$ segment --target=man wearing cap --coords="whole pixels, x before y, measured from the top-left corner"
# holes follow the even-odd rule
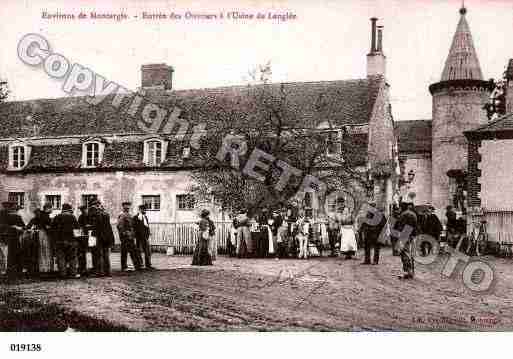
[[[80,274],[77,273],[77,251],[78,243],[76,237],[75,239],[74,230],[79,230],[79,224],[72,211],[71,205],[67,203],[62,205],[62,211],[53,219],[52,226],[52,230],[56,247],[57,262],[59,273],[61,277],[66,277],[69,272],[70,277],[80,278]]]
[[[15,202],[4,202],[3,205],[5,211],[1,216],[0,222],[1,222],[3,229],[3,237],[7,243],[8,248],[7,263],[7,275],[12,278],[18,276],[22,271],[22,263],[20,243],[19,237],[22,232],[25,225],[20,215],[16,214],[17,206]]]
[[[110,250],[114,243],[114,235],[110,221],[110,217],[99,201],[95,201],[90,207],[89,205],[90,210],[92,229],[91,235],[96,237],[96,246],[94,249],[94,254],[96,257],[96,276],[111,276]]]
[[[400,248],[400,256],[405,274],[400,279],[412,279],[414,275],[414,263],[412,243],[413,239],[416,235],[418,230],[418,225],[417,216],[414,210],[413,202],[408,202],[401,203],[403,211],[395,224],[394,228],[397,232],[407,234],[407,238],[399,238],[397,242]]]
[[[121,271],[127,271],[127,258],[129,253],[133,264],[136,270],[141,270],[141,260],[140,253],[135,242],[135,237],[134,220],[130,214],[131,202],[122,202],[122,213],[118,217],[117,227],[121,243]]]
[[[146,206],[143,204],[138,206],[139,213],[133,217],[136,242],[137,246],[144,254],[144,263],[146,269],[153,269],[151,261],[151,250],[149,240],[150,235],[150,231],[149,222],[146,213]]]

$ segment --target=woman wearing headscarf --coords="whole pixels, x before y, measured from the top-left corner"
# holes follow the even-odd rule
[[[194,251],[192,265],[197,265],[201,266],[208,265],[212,265],[212,259],[211,255],[209,251],[209,243],[212,231],[216,232],[214,227],[213,229],[213,224],[209,217],[209,210],[203,209],[200,215],[201,219],[198,223],[199,229],[198,234],[198,238],[196,246]]]
[[[50,213],[52,208],[51,204],[46,203],[41,211],[38,207],[34,212],[34,216],[27,225],[26,228],[31,231],[32,238],[38,243],[37,247],[38,251],[37,255],[38,261],[38,271],[41,273],[48,273],[53,271],[54,267],[54,253],[49,234],[51,225]]]

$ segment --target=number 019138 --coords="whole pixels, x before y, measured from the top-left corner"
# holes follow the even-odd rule
[[[38,352],[42,350],[42,348],[41,344],[10,344],[10,351],[23,352]]]

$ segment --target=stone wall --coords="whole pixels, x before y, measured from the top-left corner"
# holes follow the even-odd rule
[[[49,173],[29,174],[0,174],[0,200],[6,200],[9,192],[25,192],[25,208],[20,212],[27,221],[32,215],[32,211],[35,207],[44,205],[46,195],[61,195],[61,203],[70,203],[78,214],[77,208],[82,204],[82,195],[91,194],[96,194],[107,210],[113,221],[121,211],[121,202],[126,201],[132,201],[134,213],[138,205],[142,203],[142,195],[160,195],[161,205],[160,211],[148,211],[149,222],[180,222],[197,220],[198,211],[178,210],[176,195],[188,193],[191,182],[189,177],[185,171],[169,172],[149,171],[131,172],[119,171],[115,172],[85,172],[53,174]],[[221,213],[217,210],[212,210],[214,219],[221,219]]]
[[[468,164],[467,157],[468,143],[462,132],[473,129],[487,122],[486,114],[482,107],[488,100],[488,91],[475,88],[460,89],[456,88],[444,88],[433,94],[432,150],[432,200],[439,216],[450,202],[448,170],[453,169],[467,170]]]
[[[481,159],[478,165],[481,175],[478,180],[481,189],[480,194],[481,206],[488,210],[505,210],[509,211],[513,210],[513,188],[512,184],[513,168],[513,163],[511,159],[513,152],[513,140],[483,140],[479,152]]]
[[[407,178],[408,172],[412,170],[415,174],[414,180],[410,183],[403,186],[402,191],[404,197],[410,192],[415,193],[415,204],[420,205],[430,203],[432,199],[431,193],[432,183],[432,169],[431,154],[410,154],[408,155],[402,156],[401,161],[402,160],[404,168],[404,177]]]

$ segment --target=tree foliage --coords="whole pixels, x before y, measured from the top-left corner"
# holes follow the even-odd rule
[[[199,155],[202,159],[203,166],[193,171],[192,176],[195,184],[192,189],[199,197],[214,196],[216,200],[224,209],[233,210],[243,207],[253,210],[264,206],[273,208],[286,203],[301,201],[303,180],[306,175],[314,176],[326,185],[326,194],[335,191],[344,191],[355,196],[357,200],[365,196],[368,184],[368,174],[364,166],[367,154],[366,135],[357,135],[335,123],[328,113],[323,113],[329,97],[322,94],[315,101],[315,111],[326,121],[321,129],[312,124],[305,124],[302,114],[298,113],[289,99],[289,94],[283,85],[270,83],[269,78],[271,67],[267,64],[250,73],[256,81],[245,89],[243,96],[237,99],[236,108],[228,106],[223,109],[223,113],[208,130]],[[241,165],[234,168],[230,165],[229,157],[221,161],[216,157],[222,145],[222,139],[229,134],[240,137],[247,145],[246,155],[241,157]],[[256,148],[272,156],[272,161],[261,160],[269,166],[268,170],[257,169],[260,179],[249,175],[244,169],[245,162]],[[283,162],[299,171],[301,175],[292,175],[284,188],[276,188],[283,172]]]
[[[6,81],[0,80],[0,102],[2,102],[6,100],[9,94],[8,86]]]

